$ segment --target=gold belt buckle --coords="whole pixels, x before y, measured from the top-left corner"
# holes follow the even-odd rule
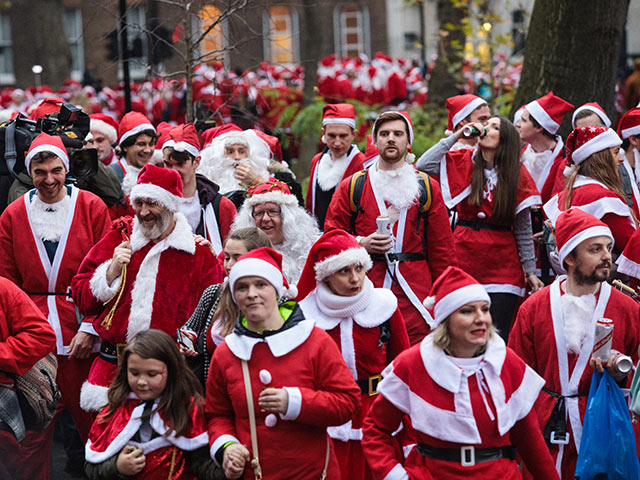
[[[119,365],[121,359],[122,353],[127,344],[123,343],[120,343],[116,344],[116,351],[117,361]]]
[[[372,376],[371,375],[368,379],[368,395],[370,396],[374,396],[378,394],[377,389],[377,385],[382,378],[380,373]],[[375,384],[374,386],[374,382],[375,380]]]

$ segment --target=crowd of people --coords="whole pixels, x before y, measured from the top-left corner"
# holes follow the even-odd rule
[[[278,138],[227,122],[203,131],[183,121],[160,122],[136,110],[117,117],[92,112],[85,144],[97,150],[100,167],[91,188],[67,182],[70,157],[59,135],[39,134],[25,153],[25,171],[13,182],[0,224],[0,477],[48,479],[55,420],[67,434],[68,469],[91,479],[146,478],[201,479],[353,479],[574,478],[592,372],[607,370],[621,388],[631,383],[631,375],[616,368],[613,358],[620,353],[638,362],[640,304],[607,283],[616,277],[636,288],[640,283],[639,203],[640,107],[627,111],[614,131],[604,110],[595,101],[577,108],[550,92],[519,109],[513,121],[493,114],[483,98],[467,93],[447,99],[449,122],[444,138],[417,159],[411,151],[413,124],[407,111],[384,111],[374,122],[366,153],[353,144],[358,127],[353,104],[331,102],[323,108],[321,137],[325,148],[312,159],[306,192],[283,158]],[[25,428],[14,382],[48,352],[55,354],[61,399],[58,416],[43,429]],[[610,358],[593,358],[596,322],[605,318],[614,324]],[[62,100],[49,97],[30,112],[35,119],[55,114]],[[557,133],[564,116],[572,112],[572,131],[564,141]],[[352,68],[332,57],[323,67]]]

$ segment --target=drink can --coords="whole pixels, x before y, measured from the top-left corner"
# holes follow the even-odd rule
[[[613,365],[618,372],[626,374],[630,372],[633,367],[633,362],[630,357],[619,352],[616,352],[614,356]]]
[[[474,126],[470,125],[466,125],[468,126],[463,127],[463,135],[466,137],[484,137],[486,134],[486,129],[484,128],[480,130]]]
[[[391,234],[390,224],[390,220],[388,216],[378,216],[376,219],[377,230],[376,232],[377,234],[386,235],[390,236]]]
[[[594,345],[592,354],[592,358],[600,358],[603,363],[607,362],[610,357],[613,334],[613,320],[605,318],[596,321],[594,340]]]

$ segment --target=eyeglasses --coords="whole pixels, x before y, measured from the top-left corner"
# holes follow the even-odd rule
[[[280,216],[282,212],[278,209],[271,209],[267,210],[253,211],[252,214],[253,219],[256,220],[263,218],[265,214],[270,218],[272,219]]]

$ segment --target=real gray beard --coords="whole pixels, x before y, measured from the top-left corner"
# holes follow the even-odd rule
[[[141,220],[139,216],[138,219],[139,223],[138,225],[142,234],[147,238],[151,240],[154,240],[160,237],[166,230],[169,225],[171,220],[172,214],[173,213],[166,209],[159,214],[159,218],[157,218],[155,224],[151,227],[146,227]]]

